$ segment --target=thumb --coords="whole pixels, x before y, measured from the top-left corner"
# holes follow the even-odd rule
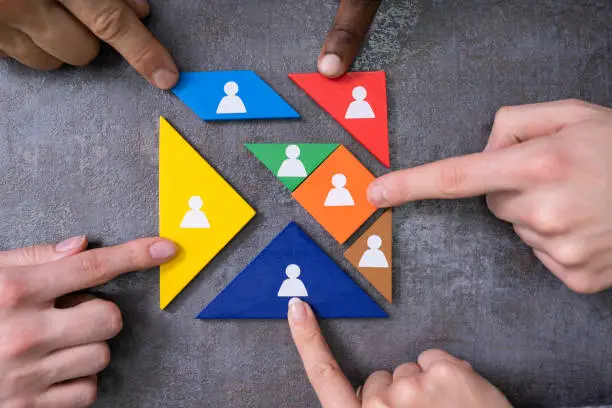
[[[520,164],[528,161],[535,149],[528,145],[520,145],[511,148],[445,159],[409,169],[392,172],[382,176],[370,184],[367,194],[368,200],[377,207],[388,207],[400,205],[412,201],[430,199],[452,199],[469,197],[502,191],[511,191],[520,189],[525,182],[525,174],[528,170],[528,166],[521,167]]]
[[[0,253],[0,267],[10,267],[34,265],[44,264],[50,262],[79,253],[85,249],[87,245],[87,240],[85,236],[75,236],[56,244],[52,244],[32,246],[1,252]]]
[[[321,51],[318,62],[318,68],[321,74],[331,78],[342,76],[348,69],[359,52],[371,24],[381,3],[382,0],[341,0],[337,14],[333,25],[327,36]]]

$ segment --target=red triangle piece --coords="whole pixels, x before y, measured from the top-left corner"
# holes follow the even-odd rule
[[[376,71],[374,72],[350,72],[338,79],[329,79],[318,73],[303,73],[289,74],[290,78],[350,133],[380,161],[387,167],[390,167],[388,132],[388,123],[386,85],[386,76],[384,71]]]

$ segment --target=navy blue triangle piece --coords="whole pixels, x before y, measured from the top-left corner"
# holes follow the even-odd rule
[[[292,297],[299,297],[310,304],[318,318],[388,318],[387,313],[376,303],[293,221],[205,308],[198,315],[198,319],[283,319],[287,318],[288,302]]]

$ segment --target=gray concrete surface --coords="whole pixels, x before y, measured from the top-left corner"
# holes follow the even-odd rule
[[[313,71],[321,42],[335,11],[336,1],[231,0],[222,1],[154,0],[148,26],[172,52],[182,70],[254,69],[304,116],[298,121],[205,124],[171,94],[151,88],[113,52],[107,49],[91,67],[38,73],[11,62],[0,61],[0,246],[7,249],[83,233],[102,246],[157,233],[157,126],[159,114],[165,116],[259,211],[256,218],[165,312],[159,311],[156,270],[125,276],[97,290],[118,303],[125,314],[125,331],[111,343],[114,361],[101,377],[99,407],[317,407],[284,322],[196,321],[194,317],[290,220],[297,220],[392,315],[388,321],[327,321],[322,324],[332,347],[349,378],[357,385],[371,372],[410,360],[427,347],[442,347],[469,361],[521,407],[546,407],[612,403],[612,293],[583,297],[568,290],[543,268],[507,226],[493,218],[481,199],[413,203],[395,211],[395,303],[389,306],[342,258],[342,249],[290,197],[286,190],[241,146],[246,142],[332,141],[345,144],[377,175],[385,170],[338,125],[285,77],[288,72]],[[607,105],[612,105],[612,4],[608,0],[386,1],[357,69],[387,71],[393,169],[412,166],[445,157],[478,151],[484,146],[495,110],[503,105],[576,97]]]

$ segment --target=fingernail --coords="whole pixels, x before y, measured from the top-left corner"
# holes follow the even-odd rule
[[[324,75],[330,77],[335,77],[341,75],[342,71],[342,64],[341,60],[339,56],[335,54],[325,54],[318,64],[319,72]]]
[[[386,205],[388,201],[387,195],[387,191],[383,184],[378,182],[374,182],[369,186],[367,194],[368,200],[370,203],[378,207]]]
[[[154,260],[163,260],[168,259],[174,256],[177,252],[177,248],[175,244],[169,241],[159,241],[152,245],[149,249],[150,254]]]
[[[55,250],[58,252],[68,252],[75,249],[79,248],[83,243],[85,239],[85,236],[76,236],[65,240],[55,245]]]
[[[304,302],[298,298],[292,298],[289,302],[289,314],[292,321],[298,323],[302,323],[306,321],[307,314]]]
[[[363,386],[359,386],[357,390],[356,391],[356,396],[359,401],[363,400],[362,399],[362,394]]]
[[[172,88],[176,83],[178,79],[178,74],[169,70],[165,68],[161,68],[157,70],[152,74],[152,80],[155,86],[161,89],[166,90]]]

